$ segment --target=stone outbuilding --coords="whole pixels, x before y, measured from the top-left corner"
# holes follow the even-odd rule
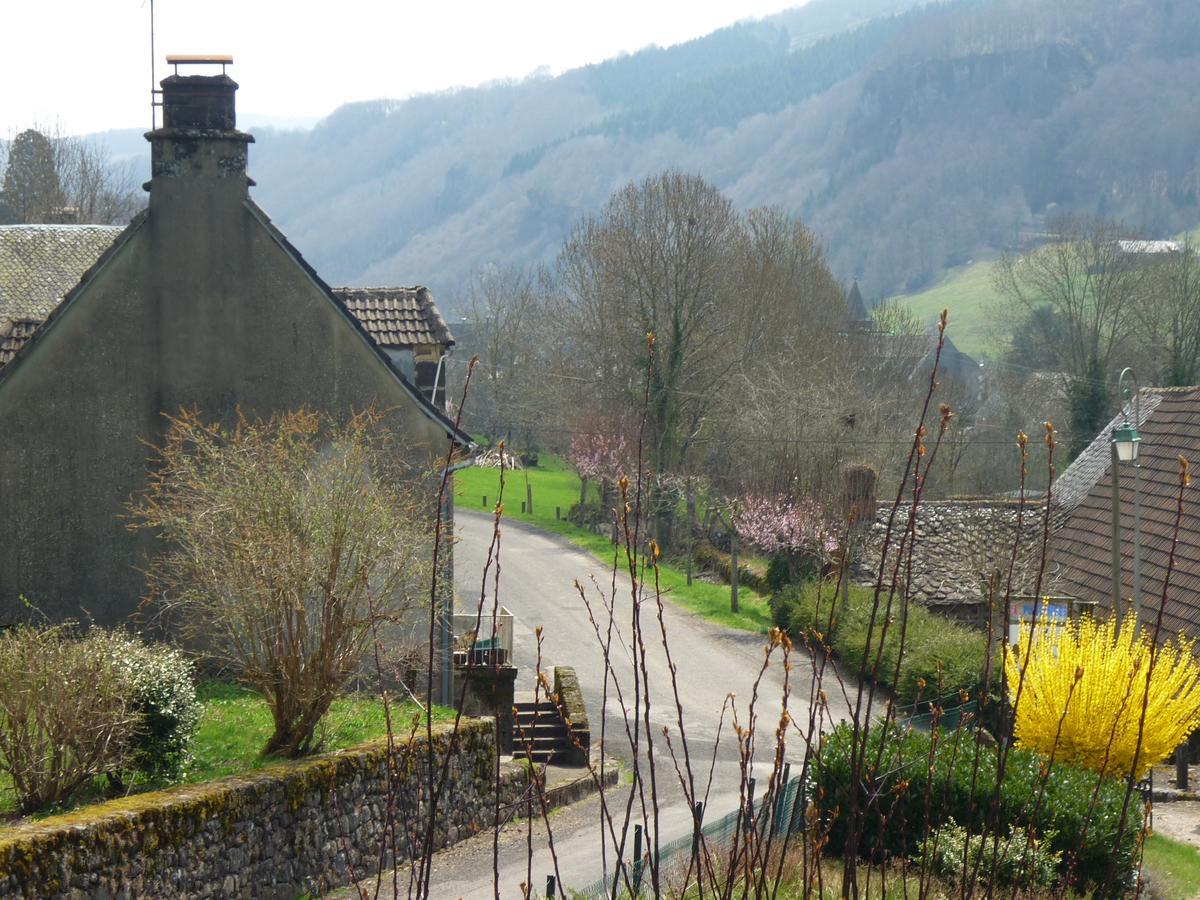
[[[436,376],[421,391],[377,338],[370,304],[333,292],[249,196],[248,153],[253,138],[235,128],[235,82],[227,76],[172,75],[163,81],[163,125],[146,136],[153,147],[148,207],[125,230],[62,230],[65,225],[8,236],[41,243],[46,259],[40,264],[32,257],[9,266],[7,283],[20,284],[14,272],[24,263],[31,273],[28,289],[5,288],[5,272],[0,268],[0,622],[23,614],[22,596],[50,617],[88,617],[100,623],[124,622],[137,608],[145,590],[139,567],[154,547],[151,535],[127,530],[121,517],[130,499],[145,486],[149,448],[161,439],[166,415],[187,407],[207,418],[229,421],[239,410],[252,417],[303,407],[336,417],[372,406],[385,412],[415,464],[433,469],[451,446],[469,448],[469,438],[446,417]],[[421,334],[412,374],[454,342],[444,325]],[[432,307],[427,291],[415,289],[415,309]],[[53,247],[60,237],[72,246]]]

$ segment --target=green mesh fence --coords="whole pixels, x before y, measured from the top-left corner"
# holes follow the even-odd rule
[[[780,835],[800,830],[803,824],[804,798],[801,779],[797,777],[788,780],[772,800],[772,809],[766,809],[762,797],[754,801],[752,814],[735,810],[714,821],[703,823],[701,830],[705,844],[710,850],[727,847],[738,832],[746,827],[743,817],[751,815],[757,829],[764,835],[768,828]],[[577,900],[601,900],[605,898],[627,898],[638,895],[630,892],[631,885],[643,895],[650,894],[648,864],[631,862],[624,872],[619,870],[582,888],[567,888],[560,896]],[[696,852],[696,841],[690,833],[660,845],[658,858],[660,871],[666,871],[672,867],[686,868],[687,862]]]
[[[969,728],[974,727],[978,705],[975,700],[950,706],[945,701],[958,701],[958,695],[954,694],[935,703],[942,710],[937,717],[937,727],[941,730],[954,730],[960,727]],[[933,709],[929,704],[922,704],[922,709],[915,705],[897,708],[897,721],[900,726],[909,725],[924,731],[932,730],[934,716]]]

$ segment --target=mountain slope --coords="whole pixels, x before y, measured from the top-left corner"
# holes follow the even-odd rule
[[[347,105],[307,132],[260,130],[251,157],[257,197],[329,280],[356,283],[426,282],[452,308],[454,295],[473,269],[491,263],[550,262],[575,219],[598,209],[621,184],[669,167],[699,172],[742,206],[777,204],[801,215],[824,236],[838,275],[858,278],[867,297],[922,288],[947,269],[990,249],[1012,246],[1049,211],[1068,209],[1113,215],[1160,234],[1200,222],[1200,97],[1192,88],[1200,74],[1200,5],[1182,0],[957,0],[920,7],[909,0],[817,0],[803,7],[757,22],[739,24],[677,47],[654,48],[560,75],[421,97]]]

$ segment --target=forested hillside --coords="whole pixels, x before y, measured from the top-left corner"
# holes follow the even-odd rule
[[[987,250],[1012,246],[1038,229],[1045,214],[1067,210],[1119,218],[1154,235],[1174,232],[1200,221],[1200,100],[1195,89],[1200,68],[1200,5],[1190,0],[958,0],[918,7],[910,0],[818,0],[761,22],[740,24],[670,49],[652,49],[562,74],[398,101],[383,100],[344,106],[310,131],[259,130],[251,159],[259,200],[328,279],[356,283],[427,282],[448,305],[469,273],[490,263],[551,262],[575,219],[598,208],[619,185],[669,167],[700,174],[743,207],[775,203],[803,217],[826,240],[833,269],[841,279],[858,278],[868,299],[926,285],[941,272]]]

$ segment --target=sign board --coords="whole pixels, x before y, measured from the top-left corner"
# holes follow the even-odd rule
[[[1052,628],[1056,644],[1058,634],[1067,621],[1070,613],[1070,600],[1064,597],[1046,597],[1041,598],[1023,597],[1010,600],[1009,619],[1009,644],[1018,644],[1021,625],[1039,622],[1044,619]]]

